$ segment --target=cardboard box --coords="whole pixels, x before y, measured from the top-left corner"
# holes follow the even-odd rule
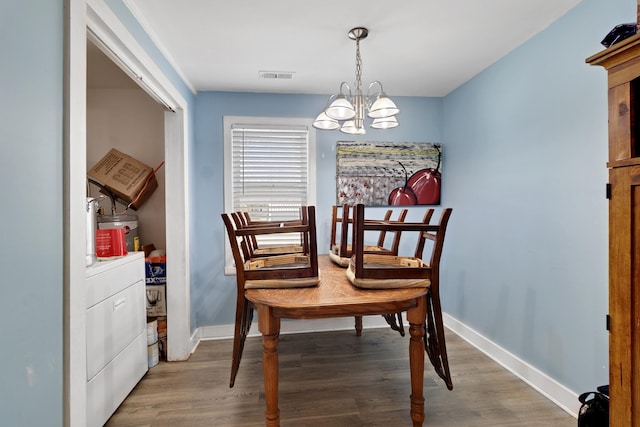
[[[163,316],[155,318],[148,318],[147,321],[155,321],[157,325],[157,341],[159,352],[159,360],[166,360],[167,342],[167,318]]]
[[[161,257],[151,257],[145,258],[145,276],[147,284],[166,284],[166,255]]]
[[[158,186],[152,167],[148,166],[141,162],[115,149],[111,149],[100,161],[87,172],[88,176],[96,180],[112,191],[123,204],[127,205],[136,200],[131,206],[132,209],[136,210],[148,199]]]
[[[157,328],[158,338],[166,338],[167,336],[167,318],[165,317],[159,317],[156,319],[157,323]]]
[[[150,317],[167,316],[166,301],[166,285],[162,285],[146,285],[146,306],[147,316]]]

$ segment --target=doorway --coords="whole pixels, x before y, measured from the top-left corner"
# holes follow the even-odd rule
[[[86,105],[87,37],[95,44],[151,97],[165,107],[163,112],[165,173],[165,235],[168,264],[167,273],[168,324],[167,333],[170,338],[167,351],[169,360],[183,360],[188,358],[191,350],[190,327],[189,230],[188,163],[189,107],[185,99],[121,23],[104,0],[65,0],[67,33],[65,61],[65,140],[64,144],[65,172],[64,192],[65,196],[65,243],[64,366],[65,426],[82,426],[86,424],[86,363],[85,282],[86,214],[84,209],[86,192]]]
[[[88,41],[93,44],[132,82],[163,107],[164,128],[162,132],[164,142],[165,176],[164,209],[165,216],[164,229],[167,258],[167,332],[169,339],[167,352],[168,360],[185,360],[190,355],[190,303],[189,299],[188,194],[188,133],[186,116],[188,115],[187,103],[170,81],[120,22],[103,0],[96,0],[87,3],[86,37]]]

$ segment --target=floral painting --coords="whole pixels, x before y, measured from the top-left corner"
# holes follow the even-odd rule
[[[367,206],[432,205],[440,205],[442,170],[442,145],[437,143],[395,142],[368,142],[338,141],[336,145],[336,164],[337,204],[341,205],[346,203],[352,205],[361,203]]]

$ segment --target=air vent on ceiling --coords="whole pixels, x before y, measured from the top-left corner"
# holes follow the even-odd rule
[[[259,71],[260,78],[269,79],[292,79],[293,75],[295,74],[294,72],[286,71]]]

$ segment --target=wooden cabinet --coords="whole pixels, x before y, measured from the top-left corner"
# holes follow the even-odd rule
[[[144,261],[143,252],[135,252],[123,258],[97,263],[87,269],[86,278],[87,290],[86,330],[87,364],[87,426],[102,426],[148,370],[146,320],[145,281]]]
[[[610,426],[640,427],[640,33],[588,58],[587,64],[604,66],[608,73],[609,155],[608,161],[610,193],[609,210],[609,368],[610,394]]]

